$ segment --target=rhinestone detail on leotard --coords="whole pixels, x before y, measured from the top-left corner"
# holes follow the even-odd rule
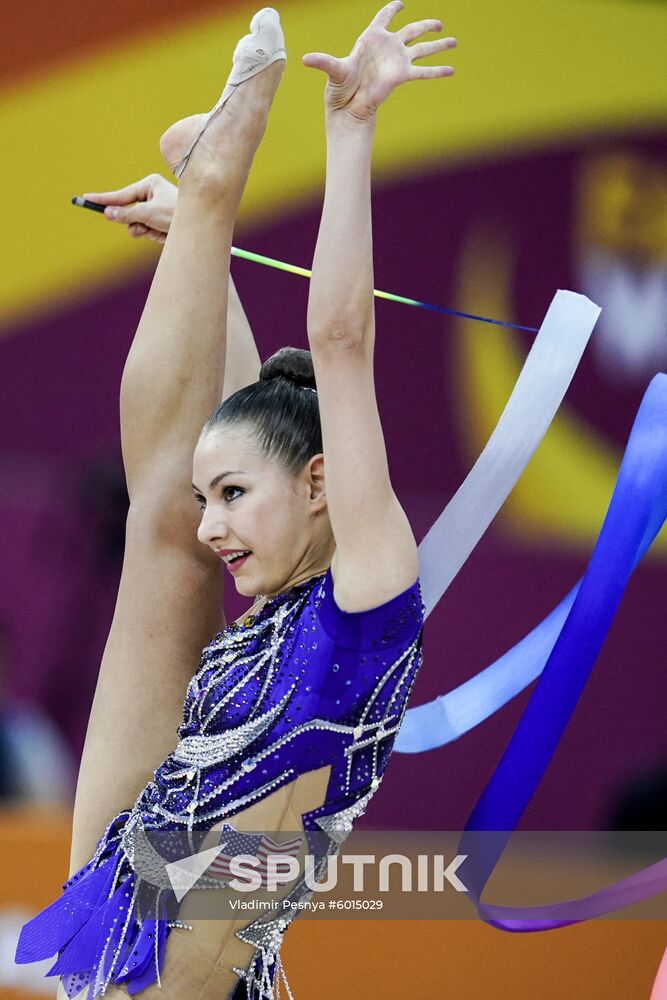
[[[99,966],[89,972],[96,997],[120,974],[124,928],[129,927],[134,941],[152,953],[153,977],[145,970],[140,989],[158,980],[166,936],[183,929],[172,913],[163,917],[163,896],[170,891],[165,881],[164,858],[146,849],[147,833],[185,830],[189,838],[261,800],[301,775],[330,764],[331,773],[323,805],[301,816],[304,830],[327,834],[330,854],[336,852],[381,782],[421,660],[423,608],[418,582],[380,608],[352,614],[339,611],[333,599],[333,583],[330,570],[269,601],[254,618],[217,634],[203,652],[202,659],[187,688],[178,744],[156,771],[131,808],[113,819],[89,864],[64,884],[64,895],[107,864],[115,866],[107,902],[117,890],[122,898],[105,942],[106,975]],[[250,1000],[274,1000],[282,976],[289,991],[280,962],[280,943],[291,917],[264,914],[236,934],[256,950],[248,970],[234,970],[245,978]],[[154,900],[146,912],[155,916],[131,918],[138,881],[153,888]],[[84,969],[62,982],[79,990],[89,971]],[[63,930],[63,944],[58,953],[71,961],[73,942]],[[195,887],[218,887],[221,883],[204,875]],[[289,892],[297,898],[304,886],[296,884]]]

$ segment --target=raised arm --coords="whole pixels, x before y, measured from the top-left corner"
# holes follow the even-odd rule
[[[342,60],[319,52],[304,56],[304,65],[325,71],[329,77],[325,95],[327,146],[327,163],[325,200],[313,265],[308,307],[308,334],[317,380],[324,453],[327,502],[336,545],[332,566],[336,601],[343,610],[356,611],[378,605],[413,585],[418,573],[417,547],[408,520],[392,489],[383,434],[375,395],[373,370],[374,324],[370,178],[372,146],[378,108],[397,85],[410,80],[452,76],[451,66],[415,67],[412,61],[456,46],[453,37],[407,46],[426,32],[443,30],[439,20],[417,21],[392,34],[387,28],[404,4],[398,0],[383,7],[360,37],[350,55]]]

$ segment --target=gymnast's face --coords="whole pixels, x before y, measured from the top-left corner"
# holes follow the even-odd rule
[[[202,517],[198,532],[198,539],[218,553],[234,579],[237,591],[244,596],[281,593],[299,580],[319,571],[324,543],[331,535],[324,491],[323,459],[320,455],[312,459],[297,476],[290,474],[276,459],[264,456],[250,429],[243,425],[221,426],[201,437],[195,450],[193,464],[193,484],[196,499],[202,508]],[[229,555],[238,552],[249,553],[243,557],[229,562]]]

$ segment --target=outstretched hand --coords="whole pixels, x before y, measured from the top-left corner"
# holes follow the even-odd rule
[[[414,22],[393,33],[387,29],[393,18],[404,6],[402,0],[394,0],[381,9],[357,41],[350,55],[341,59],[324,53],[309,53],[302,58],[305,66],[325,71],[329,78],[326,89],[325,99],[328,110],[346,113],[357,120],[369,121],[374,118],[376,110],[397,86],[410,80],[429,79],[452,76],[455,70],[450,66],[414,66],[413,61],[456,47],[456,39],[448,37],[408,46],[410,42],[429,32],[442,32],[442,23],[438,20],[425,20]]]
[[[144,237],[158,243],[164,243],[172,220],[177,199],[178,187],[157,174],[152,174],[141,180],[116,191],[84,194],[86,199],[106,206],[104,215],[111,220],[126,225],[129,234],[134,238]]]

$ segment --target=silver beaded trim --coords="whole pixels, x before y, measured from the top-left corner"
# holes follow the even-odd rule
[[[296,680],[280,701],[265,713],[237,727],[228,729],[218,735],[201,734],[185,738],[178,744],[172,755],[176,760],[191,766],[200,767],[205,766],[213,760],[217,763],[226,760],[242,751],[273,725],[276,719],[281,715],[292,696],[298,683]]]
[[[352,805],[340,811],[315,819],[315,823],[322,829],[335,844],[339,846],[345,840],[352,830],[354,820],[359,816],[364,814],[367,806],[374,792],[369,792],[358,800]]]

